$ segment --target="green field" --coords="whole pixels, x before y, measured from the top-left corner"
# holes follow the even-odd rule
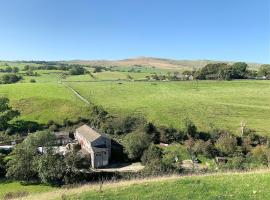
[[[165,181],[137,184],[115,188],[105,189],[102,193],[94,191],[86,192],[80,195],[74,195],[69,199],[89,200],[87,199],[125,200],[130,199],[147,200],[149,199],[162,200],[166,199],[171,200],[212,200],[244,200],[259,199],[263,200],[270,199],[270,191],[269,187],[270,181],[270,174],[262,174],[256,175],[252,175],[223,175],[204,177],[196,177]]]
[[[49,186],[43,185],[24,185],[18,182],[9,182],[11,183],[0,182],[0,199],[3,199],[7,193],[25,192],[31,194],[39,193],[42,192],[46,192],[52,190],[53,188]]]
[[[102,106],[111,113],[120,116],[125,116],[134,114],[144,116],[149,120],[159,125],[166,125],[181,128],[185,118],[190,118],[197,124],[200,130],[209,130],[211,127],[228,129],[237,134],[241,121],[246,123],[249,128],[253,128],[262,134],[270,134],[270,125],[269,121],[270,115],[270,81],[264,81],[246,80],[244,81],[216,81],[156,82],[124,82],[120,84],[116,82],[72,82],[68,83],[83,96],[93,103]]]
[[[182,177],[167,177],[147,179],[138,180],[122,181],[114,183],[107,183],[105,182],[101,189],[99,184],[88,185],[67,189],[63,189],[51,188],[47,186],[22,186],[17,183],[14,183],[13,192],[20,191],[28,191],[33,193],[23,199],[32,200],[38,199],[41,200],[61,200],[59,199],[82,200],[94,199],[119,200],[150,199],[161,200],[168,199],[172,200],[176,199],[187,200],[249,200],[263,200],[270,199],[270,191],[269,187],[270,181],[270,176],[269,172],[250,172],[248,173],[232,173],[202,176]],[[0,189],[2,197],[6,193],[13,184],[0,184]],[[38,192],[40,194],[34,194]]]
[[[154,71],[165,74],[168,73],[161,68],[143,67],[135,67],[136,70],[141,69],[141,72],[129,72],[120,67],[121,71],[104,71],[100,73],[92,73],[93,77],[89,74],[73,76],[68,76],[62,81],[65,81],[83,96],[94,104],[102,106],[113,115],[118,116],[139,115],[158,125],[172,126],[178,128],[182,128],[186,118],[192,119],[201,131],[208,131],[213,128],[227,129],[237,134],[239,131],[240,123],[245,122],[249,128],[255,129],[261,134],[270,134],[270,81],[249,80],[229,81],[194,81],[160,82],[137,81],[135,80],[143,80]],[[63,71],[59,70],[35,70],[39,76],[26,76],[24,71],[18,72],[24,77],[19,83],[6,85],[0,85],[0,96],[5,96],[10,98],[12,105],[21,112],[21,119],[32,120],[43,123],[47,123],[51,119],[61,124],[65,118],[72,119],[87,116],[89,112],[89,108],[68,89],[61,84],[60,77]],[[12,66],[18,66],[21,70],[25,64],[19,63],[8,63]],[[130,75],[135,81],[127,81]],[[29,83],[31,79],[35,79],[37,83]],[[5,68],[4,63],[0,64],[1,68]],[[134,66],[130,66],[126,69],[134,68]],[[93,70],[93,68],[87,68],[87,70]],[[32,66],[39,66],[31,63]]]
[[[88,108],[70,91],[64,86],[60,84],[54,83],[18,83],[16,84],[0,85],[0,96],[4,96],[9,98],[14,108],[18,109],[21,113],[21,119],[29,120],[33,120],[42,123],[46,123],[50,120],[53,120],[57,122],[62,123],[65,118],[72,119],[77,119],[78,116],[86,116],[88,112]]]

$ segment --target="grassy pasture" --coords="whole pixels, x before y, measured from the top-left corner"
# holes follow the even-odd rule
[[[198,125],[201,130],[207,130],[212,127],[229,129],[237,134],[241,121],[246,122],[248,127],[253,128],[262,134],[270,134],[270,125],[269,121],[270,115],[270,81],[263,81],[245,80],[243,81],[197,81],[183,82],[125,82],[121,84],[114,82],[70,82],[69,84],[90,101],[97,105],[101,105],[110,112],[117,115],[129,115],[136,114],[146,116],[147,119],[161,125],[171,125],[179,128],[183,126],[183,122],[186,117],[190,118]]]
[[[42,123],[46,123],[50,120],[54,120],[57,122],[62,123],[65,118],[71,119],[75,119],[79,116],[85,116],[88,110],[84,104],[78,99],[75,96],[72,92],[66,89],[63,85],[54,83],[15,83],[17,84],[0,85],[0,96],[4,96],[9,98],[14,108],[18,109],[21,113],[21,119],[29,120],[33,120]]]
[[[32,200],[36,199],[43,200],[58,200],[62,199],[79,200],[97,199],[116,200],[151,199],[162,200],[166,199],[201,200],[232,200],[236,199],[241,200],[252,200],[256,199],[259,200],[270,199],[270,191],[269,187],[270,181],[270,176],[269,172],[262,172],[234,173],[216,174],[204,176],[178,177],[180,176],[162,177],[115,182],[116,183],[105,182],[101,189],[99,184],[86,185],[75,188],[69,189],[54,188],[56,189],[47,188],[43,190],[52,190],[47,192],[41,192],[37,194],[34,193],[22,199]],[[0,191],[2,189],[0,183]],[[38,188],[35,190],[39,190],[42,188]]]
[[[33,194],[43,192],[47,192],[53,189],[52,187],[44,185],[24,185],[19,182],[0,182],[0,199],[3,199],[6,194],[12,192],[12,193],[21,192],[26,192],[30,194]]]
[[[187,200],[191,199],[194,200],[212,200],[221,199],[225,200],[234,199],[242,200],[261,199],[261,200],[270,198],[270,191],[268,186],[270,183],[269,174],[253,174],[243,175],[240,174],[236,175],[221,175],[205,177],[191,177],[174,180],[163,180],[155,182],[135,183],[131,185],[114,188],[105,189],[102,193],[95,191],[84,192],[80,195],[73,195],[68,199],[77,199],[81,200],[94,199],[103,199],[112,200],[116,199],[120,200],[135,199],[145,200],[150,199],[160,200],[167,199],[174,200],[178,199]]]

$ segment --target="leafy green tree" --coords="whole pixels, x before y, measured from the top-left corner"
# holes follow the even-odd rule
[[[73,75],[78,75],[85,74],[86,71],[83,66],[77,65],[72,65],[71,69],[70,70],[70,74]]]
[[[15,83],[21,80],[22,78],[22,76],[19,76],[15,74],[5,74],[1,77],[1,81],[0,82],[4,84],[10,84]]]
[[[159,132],[160,140],[161,142],[168,143],[176,142],[182,140],[184,138],[182,133],[177,131],[175,128],[171,127],[161,127]]]
[[[55,154],[52,149],[48,149],[45,154],[41,155],[39,159],[38,158],[37,169],[38,175],[42,182],[45,183],[55,185],[59,185],[63,184],[63,179],[65,174],[66,168],[65,162],[64,161],[64,157],[58,154]]]
[[[15,110],[13,110],[11,106],[9,104],[9,99],[4,97],[1,97],[0,100],[0,130],[4,130],[9,127],[9,122],[16,117],[18,117],[20,115],[19,111]]]
[[[258,73],[259,76],[264,76],[269,79],[270,79],[270,64],[264,64],[260,66]]]
[[[235,79],[242,79],[246,78],[248,65],[246,63],[242,62],[238,62],[234,63],[231,67],[232,69],[231,73],[230,78]]]
[[[7,177],[13,179],[24,181],[29,181],[34,179],[38,177],[37,162],[38,160],[40,155],[38,153],[37,148],[40,146],[45,147],[49,147],[53,145],[55,140],[55,135],[49,132],[45,131],[40,131],[42,132],[38,132],[30,134],[23,142],[17,145],[14,149],[11,154],[10,159],[7,164]]]
[[[143,132],[133,132],[131,133],[130,133],[124,137],[123,144],[126,152],[131,160],[136,160],[140,159],[143,154],[144,150],[147,149],[150,144],[150,136],[147,134]]]

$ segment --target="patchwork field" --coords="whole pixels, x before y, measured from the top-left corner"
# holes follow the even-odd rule
[[[253,128],[263,134],[270,134],[270,125],[269,121],[270,115],[270,81],[265,81],[244,80],[246,81],[206,81],[174,82],[122,82],[120,85],[119,82],[73,82],[67,83],[94,104],[101,105],[112,114],[125,116],[130,115],[139,115],[144,116],[149,120],[161,125],[170,125],[179,128],[183,126],[183,122],[185,118],[190,118],[196,123],[201,130],[207,130],[212,127],[229,129],[233,132],[237,133],[242,121],[246,123],[248,127]]]
[[[105,183],[101,188],[99,184],[87,185],[69,189],[64,189],[50,188],[46,186],[20,186],[15,182],[16,187],[12,192],[21,191],[30,191],[32,194],[22,199],[32,200],[37,199],[41,200],[66,199],[86,200],[91,199],[122,200],[131,199],[151,199],[162,200],[167,199],[174,200],[178,199],[189,200],[215,200],[219,199],[226,200],[232,200],[236,199],[241,200],[253,200],[255,199],[262,200],[270,198],[270,191],[269,187],[270,181],[270,176],[269,172],[250,172],[246,173],[236,173],[220,174],[204,176],[180,177],[179,176],[171,177],[154,178],[148,179],[138,180],[122,181],[114,183]],[[7,186],[4,184],[0,184],[0,189],[2,197],[7,192],[3,190]]]

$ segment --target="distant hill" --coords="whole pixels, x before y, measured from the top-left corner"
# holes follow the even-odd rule
[[[128,67],[136,65],[156,67],[157,68],[171,70],[195,69],[200,68],[206,65],[207,64],[212,63],[223,62],[232,64],[234,62],[228,61],[224,61],[202,60],[178,60],[168,59],[149,57],[139,57],[137,58],[132,58],[120,60],[77,60],[67,61],[65,62],[76,64],[94,65],[111,66],[117,66]],[[248,63],[250,67],[250,68],[255,69],[260,68],[258,67],[262,64],[258,63]]]

